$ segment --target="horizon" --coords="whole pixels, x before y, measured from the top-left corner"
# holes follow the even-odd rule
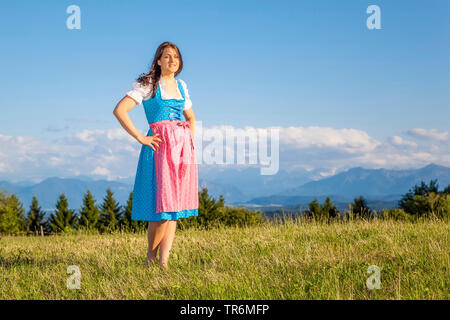
[[[114,180],[108,180],[104,178],[97,176],[81,175],[79,176],[69,176],[65,177],[53,176],[49,176],[41,179],[37,181],[29,180],[8,180],[0,179],[0,181],[4,181],[15,184],[28,183],[38,184],[46,180],[55,178],[63,180],[66,179],[76,179],[81,180],[88,179],[91,181],[101,181],[110,182],[125,183],[121,181],[127,180],[134,179],[134,175],[127,177]],[[334,174],[327,176],[322,176],[310,180],[312,181],[317,181],[333,177],[339,174],[347,172],[350,170],[360,168],[364,170],[383,170],[394,171],[417,170],[423,169],[432,166],[437,166],[446,168],[450,168],[450,167],[433,163],[432,162],[422,166],[414,168],[402,169],[387,169],[382,167],[378,168],[366,168],[361,166],[357,166],[345,169],[341,171],[335,172]],[[250,168],[246,167],[238,171],[242,171]],[[308,171],[304,169],[299,169],[302,170]]]
[[[303,208],[315,199],[322,203],[328,196],[339,209],[344,210],[352,201],[361,196],[365,199],[370,207],[376,210],[396,208],[401,197],[412,190],[414,186],[420,186],[422,182],[428,185],[432,180],[436,180],[438,191],[441,192],[450,185],[450,168],[431,163],[423,167],[417,168],[409,174],[398,176],[391,176],[391,172],[401,172],[406,170],[391,170],[382,168],[374,169],[355,167],[330,177],[323,177],[319,179],[313,179],[309,177],[303,182],[296,183],[297,179],[281,182],[267,180],[267,185],[264,190],[250,184],[258,184],[257,180],[247,181],[247,188],[237,181],[225,181],[223,176],[218,175],[204,179],[200,177],[201,187],[206,187],[210,196],[217,198],[221,195],[225,196],[226,205],[239,206],[249,209],[260,209],[264,212],[273,212],[276,208],[290,211]],[[11,188],[6,189],[6,185],[0,186],[0,191],[9,194],[15,194],[26,210],[31,204],[32,197],[36,196],[43,210],[48,213],[55,211],[55,203],[61,194],[66,195],[71,209],[76,210],[81,207],[82,200],[86,192],[90,190],[99,206],[107,189],[111,189],[116,199],[121,206],[127,202],[133,187],[132,177],[126,181],[96,179],[86,176],[65,178],[49,177],[37,183],[28,181],[14,182],[6,182]],[[356,169],[366,172],[384,170],[388,171],[389,180],[385,179],[386,175],[381,173],[376,175],[371,174],[370,183],[364,183],[365,187],[361,186],[362,179],[348,181],[347,172]],[[442,176],[438,176],[434,173],[419,176],[417,173],[428,168],[445,168],[447,173]],[[369,186],[373,184],[378,186],[381,181],[384,186],[383,193]],[[329,179],[340,174],[345,175],[338,180]],[[336,185],[340,185],[340,192],[336,192]],[[324,182],[318,186],[313,183]],[[282,186],[280,190],[277,185]]]

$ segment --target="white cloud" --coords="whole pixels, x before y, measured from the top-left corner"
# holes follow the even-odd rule
[[[92,172],[91,170],[91,174],[100,175],[109,175],[111,174],[109,170],[107,168],[101,167],[96,167]]]
[[[335,167],[332,168],[331,167],[329,171],[323,171],[319,172],[319,173],[322,178],[334,175],[336,172],[337,168]]]
[[[410,130],[409,129],[408,133],[413,136],[421,138],[429,139],[430,140],[441,141],[445,142],[449,141],[449,134],[447,131],[443,131],[435,129],[414,128]]]
[[[355,129],[338,129],[313,126],[311,127],[271,127],[263,129],[277,128],[279,132],[280,158],[280,169],[289,170],[299,168],[310,170],[319,169],[320,176],[325,177],[355,166],[362,166],[368,168],[385,168],[396,169],[421,167],[431,162],[450,166],[450,144],[441,142],[448,140],[448,133],[432,129],[411,129],[408,133],[420,139],[407,140],[397,135],[388,138],[384,141],[379,141],[363,131]],[[91,175],[105,178],[110,180],[135,175],[141,145],[122,128],[115,128],[106,130],[82,130],[51,141],[46,141],[28,136],[12,136],[0,135],[0,179],[7,179],[13,181],[29,179],[34,181],[51,176],[67,177],[77,175]],[[232,134],[262,130],[260,128],[248,127],[241,129],[230,126],[204,127],[196,132],[196,142],[201,139],[200,134],[206,135],[218,130],[224,138],[226,130],[231,130]],[[430,143],[420,138],[432,139],[437,143]],[[212,142],[203,140],[203,148]]]
[[[418,145],[416,142],[412,141],[406,140],[399,136],[392,136],[390,139],[391,143],[398,146],[402,146],[417,147]]]
[[[135,174],[140,145],[133,138],[129,139],[115,128],[108,130],[83,130],[52,141],[46,141],[27,136],[10,136],[0,135],[0,165],[1,178],[13,181],[28,179],[36,181],[51,176],[67,177],[71,176],[93,174],[99,174],[108,178],[127,177]],[[110,173],[102,172],[97,168],[106,168]]]
[[[327,127],[322,127],[312,126],[310,127],[296,127],[280,128],[280,136],[282,143],[295,148],[305,148],[314,147],[327,149],[328,148],[344,150],[349,153],[366,152],[373,150],[382,143],[370,137],[366,132],[354,129],[335,129]]]

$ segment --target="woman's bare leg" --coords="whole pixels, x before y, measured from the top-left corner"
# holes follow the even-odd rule
[[[166,219],[161,221],[149,221],[148,230],[148,246],[147,263],[150,264],[156,259],[157,255],[157,251],[162,239],[163,239],[168,222]]]
[[[164,235],[160,243],[160,266],[164,269],[168,270],[168,261],[175,234],[177,220],[168,220],[167,222],[167,226],[165,229]]]

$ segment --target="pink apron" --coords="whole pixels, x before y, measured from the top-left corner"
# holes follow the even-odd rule
[[[164,120],[149,124],[153,135],[159,133],[159,138],[164,142],[156,142],[160,145],[155,147],[154,156],[157,188],[156,201],[156,213],[165,212],[177,212],[183,210],[189,210],[198,208],[198,175],[195,155],[193,138],[189,121],[173,120]]]

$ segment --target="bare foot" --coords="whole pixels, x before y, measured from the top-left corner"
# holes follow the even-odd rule
[[[154,258],[152,259],[146,258],[145,262],[145,266],[148,267],[155,264],[156,259]]]
[[[160,263],[160,267],[165,271],[168,271],[168,264],[163,262],[164,263]]]

